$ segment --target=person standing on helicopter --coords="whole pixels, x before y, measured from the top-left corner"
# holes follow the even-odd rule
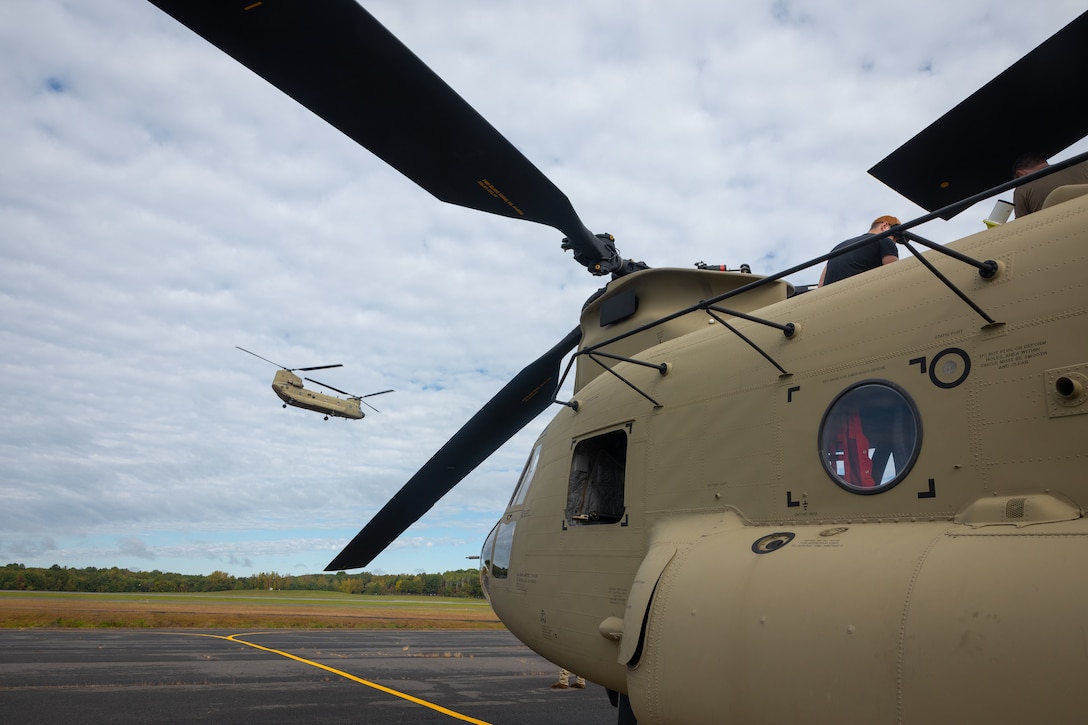
[[[897,239],[889,236],[863,245],[849,252],[829,259],[822,273],[818,286],[824,286],[898,260]],[[834,247],[833,251],[858,242],[864,238],[874,236],[887,231],[901,222],[895,217],[886,215],[875,219],[866,234],[844,241]]]
[[[1013,197],[1014,203],[1015,217],[1019,218],[1040,210],[1048,195],[1060,186],[1088,184],[1088,161],[1055,172],[1036,180],[1015,188]],[[1017,158],[1014,164],[1013,178],[1019,178],[1049,167],[1047,160],[1037,153],[1026,153]]]

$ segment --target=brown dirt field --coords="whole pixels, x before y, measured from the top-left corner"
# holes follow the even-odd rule
[[[419,605],[383,606],[371,604],[356,606],[334,602],[305,603],[281,602],[270,604],[242,602],[187,602],[143,600],[137,601],[98,601],[93,599],[20,596],[16,598],[0,597],[0,627],[117,627],[234,629],[245,628],[484,629],[503,629],[502,625],[489,607],[462,607],[455,605]]]

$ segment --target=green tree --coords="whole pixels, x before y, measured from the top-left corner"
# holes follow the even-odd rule
[[[201,591],[227,591],[233,589],[236,578],[220,570],[216,570],[206,577],[201,587]]]

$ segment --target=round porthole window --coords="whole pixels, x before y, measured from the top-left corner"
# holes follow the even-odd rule
[[[916,406],[902,388],[885,381],[866,381],[844,390],[832,403],[824,415],[819,432],[819,450],[823,466],[836,484],[853,493],[872,494],[888,490],[905,478],[917,458],[921,443],[921,425]]]

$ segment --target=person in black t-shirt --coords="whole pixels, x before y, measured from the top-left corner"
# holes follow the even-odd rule
[[[884,237],[869,244],[865,244],[850,252],[830,259],[822,272],[819,285],[821,287],[898,260],[898,253],[895,237]],[[899,219],[886,215],[876,219],[866,234],[845,241],[837,245],[832,251],[857,242],[862,239],[882,233],[899,224]]]

